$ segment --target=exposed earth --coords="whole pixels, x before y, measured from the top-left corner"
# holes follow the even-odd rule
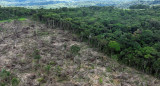
[[[52,28],[48,27],[43,24],[36,22],[29,20],[19,21],[6,22],[0,23],[1,30],[0,31],[0,70],[5,69],[15,75],[20,81],[19,86],[160,86],[160,80],[157,79],[151,76],[138,71],[132,68],[123,65],[111,59],[105,55],[101,53],[99,53],[97,49],[89,47],[87,43],[81,42],[76,35],[66,30],[58,28]],[[80,47],[79,55],[72,54],[70,49],[74,44]],[[39,50],[40,54],[42,58],[38,61],[34,59],[33,55],[32,55],[35,50]],[[50,70],[45,70],[48,68]],[[1,81],[1,76],[0,79]]]

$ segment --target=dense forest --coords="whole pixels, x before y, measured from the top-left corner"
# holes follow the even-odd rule
[[[130,7],[135,9],[120,9],[113,7],[97,7],[94,6],[90,7],[71,8],[49,9],[39,9],[35,10],[22,8],[7,8],[1,7],[0,10],[0,20],[5,20],[10,18],[25,17],[29,17],[35,20],[42,22],[46,24],[50,27],[60,27],[60,28],[69,30],[74,33],[76,33],[80,40],[80,41],[84,41],[88,43],[90,45],[94,47],[99,48],[100,51],[105,53],[111,57],[112,58],[122,63],[143,71],[144,72],[155,75],[155,76],[160,77],[160,15],[160,8],[157,6],[152,7],[144,6],[138,10],[139,6],[134,6]],[[137,9],[135,8],[138,7]],[[143,8],[146,7],[145,9]]]
[[[30,9],[29,9],[18,7],[6,7],[8,8],[2,7],[0,5],[0,20],[14,19],[22,17],[28,17],[32,15],[37,11]]]

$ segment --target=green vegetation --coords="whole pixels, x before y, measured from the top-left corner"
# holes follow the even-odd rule
[[[40,62],[38,61],[42,58],[40,54],[40,51],[36,49],[33,53],[33,56],[36,61],[37,59],[38,64]]]
[[[25,17],[33,15],[33,14],[37,12],[34,10],[24,8],[18,7],[6,7],[8,8],[4,7],[0,7],[0,22],[4,22],[8,21],[6,22],[13,20],[11,19],[25,20]]]
[[[25,18],[20,18],[17,20],[22,21],[28,20]]]
[[[52,25],[53,23],[52,22],[58,27],[64,28],[69,30],[77,34],[81,40],[86,41],[86,39],[89,43],[89,44],[95,47],[98,47],[100,51],[112,55],[111,57],[123,63],[128,64],[128,65],[144,71],[145,72],[157,75],[157,73],[160,73],[160,70],[157,70],[158,64],[155,63],[160,56],[160,52],[158,47],[155,46],[159,46],[160,33],[159,28],[160,23],[159,21],[160,17],[158,15],[160,11],[159,12],[160,9],[156,9],[150,8],[142,10],[127,10],[119,9],[112,7],[83,7],[81,8],[65,8],[49,10],[40,10],[40,12],[39,13],[34,15],[34,19],[38,20],[48,25]],[[74,53],[78,51],[72,49],[70,50]]]
[[[16,19],[9,19],[7,20],[1,20],[0,23],[5,22],[10,22]],[[26,18],[19,18],[16,20],[22,21],[26,20]]]
[[[101,76],[99,79],[99,83],[102,84],[103,84],[103,78]]]
[[[0,23],[5,22],[11,22],[13,20],[10,19],[8,20],[1,20]]]
[[[13,78],[12,81],[12,86],[18,86],[19,82],[20,82],[17,78]]]
[[[0,72],[0,86],[7,86],[11,84],[13,85],[11,86],[18,86],[19,82],[18,78],[15,77],[17,76],[15,76],[11,73],[8,71],[4,69],[3,68]]]
[[[10,72],[4,69],[2,69],[2,72],[1,70],[0,75],[1,79],[5,79],[3,80],[10,78],[8,77],[12,74]]]
[[[108,45],[111,50],[111,54],[112,52],[113,51],[120,51],[120,44],[115,41],[110,41]]]
[[[128,8],[133,9],[147,9],[151,7],[148,5],[143,5],[139,4],[141,5],[133,5]]]
[[[51,69],[51,65],[46,65],[45,68],[46,71],[49,76],[49,73]]]
[[[2,31],[4,29],[0,27],[0,31]]]
[[[42,84],[45,83],[45,80],[42,76],[41,78],[38,78],[37,80],[39,83],[40,86]]]
[[[57,74],[57,76],[61,74],[62,68],[60,66],[56,66],[58,67],[55,67],[55,70]]]
[[[71,48],[71,53],[75,55],[79,55],[78,54],[80,50],[80,47],[77,45],[72,45]]]
[[[0,14],[0,16],[1,20],[8,19],[14,16],[14,17],[21,16],[29,16],[33,15],[32,17],[33,19],[41,22],[44,23],[49,26],[58,27],[69,30],[74,33],[76,33],[79,38],[79,40],[89,42],[87,43],[91,45],[94,47],[99,48],[99,50],[109,55],[120,62],[136,68],[145,72],[148,73],[155,75],[160,78],[160,63],[159,65],[160,59],[160,18],[159,13],[160,15],[160,9],[156,6],[141,10],[138,10],[142,8],[139,8],[135,10],[132,9],[128,10],[120,9],[112,7],[97,7],[93,6],[91,7],[71,8],[51,9],[45,10],[47,9],[41,9],[33,10],[22,8],[4,8],[0,8],[0,11],[5,10],[5,14],[9,14],[11,15],[4,16],[4,14]],[[80,52],[80,47],[76,45],[77,46],[72,46],[70,51],[74,54],[78,54],[79,50]],[[40,59],[41,57],[38,50],[36,50],[33,55],[35,60],[36,59]],[[14,10],[15,10],[16,9],[16,14]],[[24,9],[23,12],[21,9]]]
[[[40,36],[49,35],[49,32],[41,32],[39,31],[36,33]]]

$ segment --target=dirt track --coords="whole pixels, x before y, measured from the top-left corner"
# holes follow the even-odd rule
[[[6,69],[16,75],[20,80],[20,86],[39,86],[41,83],[41,86],[160,86],[160,81],[155,78],[139,72],[131,68],[121,65],[100,53],[96,51],[96,49],[91,48],[85,43],[79,42],[75,35],[67,31],[56,28],[52,29],[47,27],[43,24],[38,23],[28,20],[24,21],[15,22],[15,21],[8,23],[0,23],[0,25],[3,29],[0,33],[0,69]],[[37,68],[35,68],[36,63],[32,56],[35,49],[40,50],[40,54],[42,57],[40,60],[40,66]],[[70,47],[75,44],[81,47],[80,55],[72,55],[70,52]],[[46,75],[45,66],[51,63],[51,69],[49,74]],[[39,79],[43,79],[43,82],[40,82]]]

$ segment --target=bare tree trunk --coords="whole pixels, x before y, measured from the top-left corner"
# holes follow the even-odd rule
[[[55,21],[53,19],[53,29],[55,26]]]
[[[13,35],[14,33],[14,47],[18,46],[17,45],[17,43],[16,39],[18,36],[18,31],[17,31],[20,27],[20,25],[18,21],[19,20],[14,20],[15,27],[14,30]]]

